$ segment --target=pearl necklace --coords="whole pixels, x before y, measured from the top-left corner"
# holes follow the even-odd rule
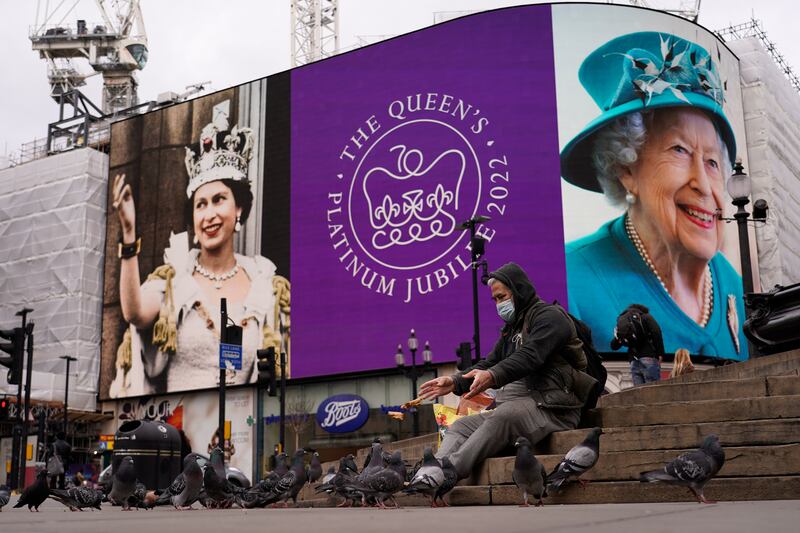
[[[215,274],[207,270],[199,263],[199,259],[196,259],[194,267],[194,271],[213,282],[214,282],[214,287],[218,290],[222,289],[222,283],[233,277],[238,273],[239,268],[238,261],[230,271],[219,274]]]
[[[667,294],[671,296],[663,280],[659,274],[644,245],[635,229],[630,217],[627,213],[625,219],[625,227],[627,235],[634,245],[640,256],[655,276]],[[704,276],[703,298],[704,300],[701,318],[699,322],[700,327],[705,327],[709,321],[713,305],[713,284],[710,266],[707,264]]]

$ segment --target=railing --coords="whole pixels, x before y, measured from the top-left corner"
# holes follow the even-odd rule
[[[119,33],[113,28],[109,28],[103,23],[87,23],[81,20],[74,25],[66,24],[52,24],[29,27],[29,36],[30,40],[47,39],[78,38],[95,37],[100,38],[119,37]]]

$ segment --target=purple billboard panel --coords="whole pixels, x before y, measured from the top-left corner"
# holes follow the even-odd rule
[[[473,330],[469,235],[458,226],[477,214],[492,218],[477,228],[486,241],[486,258],[490,271],[512,260],[525,268],[543,298],[567,302],[551,20],[550,6],[528,6],[474,15],[292,71],[291,85],[292,127],[291,138],[292,378],[392,367],[394,353],[413,327],[421,341],[429,340],[435,361],[452,361],[457,344],[471,339]],[[492,348],[502,323],[484,285],[479,286],[482,356]]]

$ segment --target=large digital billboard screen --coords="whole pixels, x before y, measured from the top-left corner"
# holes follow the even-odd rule
[[[462,223],[481,215],[476,232],[486,240],[485,260],[489,271],[513,260],[526,270],[542,298],[561,302],[592,327],[599,352],[609,352],[616,316],[631,303],[646,305],[662,326],[667,353],[683,347],[695,354],[731,359],[746,359],[738,257],[719,214],[729,211],[724,185],[734,154],[746,159],[737,58],[705,28],[662,13],[616,5],[526,5],[469,16],[114,125],[112,134],[101,397],[123,397],[216,387],[220,297],[226,297],[231,318],[244,329],[244,370],[228,375],[231,386],[255,381],[255,349],[285,341],[291,378],[336,374],[392,367],[396,350],[414,328],[421,342],[430,341],[434,361],[452,361],[457,344],[471,339],[473,327],[470,237]],[[502,324],[486,287],[478,286],[482,356],[491,348]]]

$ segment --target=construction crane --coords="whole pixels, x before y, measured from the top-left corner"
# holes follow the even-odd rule
[[[84,19],[74,18],[80,0],[75,0],[65,7],[67,0],[62,0],[52,7],[49,0],[39,0],[37,4],[36,19],[29,33],[32,46],[48,64],[48,77],[51,89],[51,97],[61,104],[65,96],[86,83],[86,78],[98,74],[103,76],[102,111],[107,116],[138,104],[136,71],[144,68],[148,57],[147,38],[141,11],[139,0],[93,0],[101,22],[89,23]],[[86,59],[93,70],[87,73],[79,68],[78,59]]]
[[[338,0],[291,0],[290,4],[291,14],[291,66],[293,67],[305,64],[335,55],[339,49],[339,27]]]

